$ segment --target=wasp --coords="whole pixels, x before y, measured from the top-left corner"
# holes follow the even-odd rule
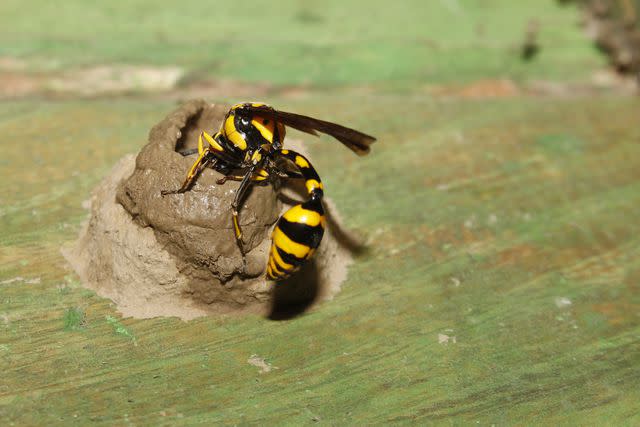
[[[361,132],[333,123],[298,114],[277,110],[265,103],[236,103],[227,113],[218,132],[212,135],[204,131],[200,133],[197,149],[183,151],[183,155],[198,154],[180,189],[160,192],[163,196],[189,191],[200,171],[208,166],[225,175],[216,182],[221,185],[230,179],[241,182],[231,205],[232,221],[236,240],[243,254],[242,235],[238,209],[245,193],[252,184],[267,184],[272,177],[303,179],[308,198],[305,202],[293,206],[279,218],[271,236],[272,241],[266,273],[268,280],[279,281],[287,278],[301,267],[314,253],[322,240],[325,224],[325,215],[322,204],[324,190],[322,181],[309,159],[301,154],[283,147],[287,126],[317,136],[319,132],[332,136],[360,156],[367,154],[375,138]]]

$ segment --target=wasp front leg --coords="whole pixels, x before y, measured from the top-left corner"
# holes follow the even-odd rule
[[[215,162],[215,159],[212,160],[210,156],[208,151],[204,151],[198,158],[192,166],[189,171],[182,185],[179,189],[175,190],[165,190],[161,191],[161,195],[163,196],[171,194],[178,194],[183,193],[189,190],[193,184],[196,178],[201,171],[208,164],[213,161]]]
[[[198,150],[192,149],[181,152],[182,156],[199,153],[199,155],[197,159],[191,167],[187,174],[185,180],[180,188],[176,190],[165,190],[161,191],[161,195],[178,194],[186,192],[191,188],[195,179],[204,167],[206,167],[208,163],[212,161],[210,152],[211,142],[213,139],[210,135],[203,131],[198,138]],[[204,146],[203,137],[210,143],[207,147]]]

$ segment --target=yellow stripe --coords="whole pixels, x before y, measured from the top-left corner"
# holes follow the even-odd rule
[[[275,260],[271,257],[269,261],[269,267],[271,268],[272,272],[275,276],[282,276],[286,274],[286,272],[284,272],[278,269],[278,267],[275,263]]]
[[[320,224],[324,227],[324,216],[314,211],[304,209],[301,205],[296,205],[287,211],[286,211],[283,217],[290,222],[295,223],[300,223],[305,224],[312,227],[316,226]]]
[[[276,226],[274,230],[272,235],[272,239],[275,245],[286,252],[295,256],[298,258],[304,259],[310,252],[311,248],[305,245],[292,241],[280,228]]]
[[[269,177],[269,173],[264,169],[259,169],[253,177],[253,181],[261,181],[265,180]]]
[[[258,107],[267,105],[267,104],[259,102],[250,102],[246,103],[240,103],[236,104],[231,107],[231,110],[233,110],[244,107],[245,105],[249,105],[254,107]]]
[[[310,179],[305,182],[305,185],[309,193],[315,189],[323,189],[323,184],[314,179]]]
[[[204,150],[202,135],[202,133],[201,133],[198,138],[198,153],[201,154]]]
[[[239,221],[236,215],[233,215],[232,218],[233,223],[236,237],[237,239],[241,238],[241,233],[240,226],[238,222]]]
[[[285,149],[284,149],[280,151],[282,152],[281,153],[285,155],[289,154],[289,150]]]
[[[203,151],[191,167],[187,175],[187,179],[191,179],[196,174],[199,167],[203,160],[203,159],[207,153],[206,151]]]
[[[285,270],[291,270],[295,267],[294,266],[285,262],[284,261],[281,257],[276,248],[275,245],[272,245],[270,259],[274,259],[276,264],[281,267]]]
[[[234,116],[230,115],[225,119],[224,126],[224,133],[227,138],[237,147],[241,150],[246,150],[247,144],[242,135],[236,130],[234,122]]]
[[[302,168],[309,168],[309,164],[307,160],[304,158],[300,156],[296,156],[295,160],[295,164],[298,166]]]
[[[251,157],[251,159],[254,163],[254,164],[259,162],[262,158],[260,151],[255,151]]]
[[[272,120],[269,125],[264,125],[261,121],[264,119],[260,118],[252,120],[252,124],[270,144],[273,142],[273,131],[274,127]]]
[[[202,141],[202,137],[203,135],[205,139],[213,148],[213,149],[219,152],[223,152],[224,150],[222,146],[210,135],[206,132],[203,131],[200,136],[199,141],[199,145]]]

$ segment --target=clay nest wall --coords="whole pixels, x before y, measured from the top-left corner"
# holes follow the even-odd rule
[[[275,284],[264,279],[272,228],[280,214],[304,193],[299,186],[290,182],[264,186],[253,186],[240,208],[245,254],[241,253],[233,235],[230,206],[240,183],[229,181],[222,185],[215,183],[222,175],[208,167],[201,173],[192,189],[186,193],[162,196],[160,191],[178,189],[196,156],[182,156],[178,151],[196,147],[198,134],[203,130],[213,133],[219,126],[228,108],[196,100],[185,103],[150,130],[148,143],[137,156],[126,155],[94,191],[90,203],[90,218],[83,227],[78,242],[62,251],[86,286],[113,300],[124,315],[137,317],[176,316],[187,319],[213,313],[250,312],[267,314],[277,318],[299,313],[316,301],[330,298],[338,291],[351,258],[349,252],[359,245],[338,224],[337,213],[330,200],[325,200],[328,216],[328,224],[324,239],[314,258],[289,280]],[[288,147],[307,154],[300,142],[287,141]]]

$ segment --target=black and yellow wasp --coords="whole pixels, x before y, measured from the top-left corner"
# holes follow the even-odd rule
[[[233,226],[238,244],[242,251],[242,232],[238,217],[238,208],[246,191],[252,183],[266,183],[272,176],[304,179],[308,200],[289,209],[280,217],[272,233],[272,242],[266,275],[269,280],[283,280],[301,267],[313,254],[320,243],[324,232],[325,219],[322,205],[323,185],[316,171],[307,158],[299,153],[282,148],[287,126],[315,135],[319,132],[327,134],[335,138],[359,155],[366,155],[375,138],[355,130],[333,123],[297,114],[277,110],[263,103],[241,103],[233,106],[226,115],[219,131],[212,136],[203,131],[198,140],[197,159],[190,169],[184,182],[178,190],[162,191],[162,195],[181,193],[188,191],[200,171],[208,165],[225,176],[217,181],[220,185],[229,180],[242,181],[231,206]],[[197,150],[189,150],[182,155],[195,154]],[[283,162],[296,168],[283,167]]]

